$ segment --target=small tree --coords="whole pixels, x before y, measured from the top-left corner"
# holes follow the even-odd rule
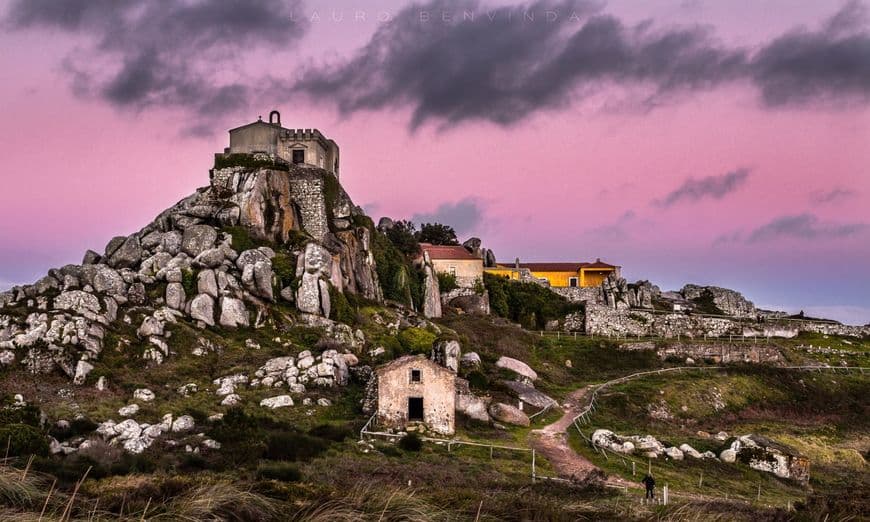
[[[459,243],[454,229],[450,226],[437,223],[425,223],[421,225],[421,230],[417,236],[418,242],[429,243],[436,245],[458,245]]]
[[[458,286],[456,276],[450,273],[440,272],[437,275],[439,283],[439,288],[441,292],[449,292],[459,287]]]
[[[412,222],[404,220],[396,221],[392,228],[388,229],[386,233],[387,237],[394,246],[405,255],[415,255],[419,250],[419,242],[416,236],[415,226]]]

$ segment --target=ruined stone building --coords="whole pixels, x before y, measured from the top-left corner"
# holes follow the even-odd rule
[[[452,435],[455,430],[455,373],[428,359],[423,355],[409,355],[397,359],[380,367],[376,371],[378,392],[377,417],[378,425],[385,428],[404,429],[416,423],[422,424],[429,430],[446,435]]]
[[[230,146],[224,150],[225,154],[241,153],[245,154],[264,153],[277,156],[292,164],[315,166],[331,172],[339,178],[339,148],[335,141],[327,138],[317,129],[289,129],[282,127],[279,111],[271,111],[268,123],[262,119],[230,130]]]

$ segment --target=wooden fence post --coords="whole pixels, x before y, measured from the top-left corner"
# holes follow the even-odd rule
[[[536,470],[535,466],[536,462],[536,453],[535,449],[532,449],[532,475],[533,483],[536,476]]]

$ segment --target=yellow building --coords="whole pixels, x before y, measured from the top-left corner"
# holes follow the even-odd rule
[[[607,264],[598,259],[594,263],[583,262],[565,263],[561,262],[549,263],[516,263],[512,266],[508,265],[499,265],[495,267],[483,269],[487,273],[506,277],[516,280],[524,280],[535,279],[548,282],[551,287],[590,287],[599,286],[607,276],[614,272],[619,277],[620,266]]]

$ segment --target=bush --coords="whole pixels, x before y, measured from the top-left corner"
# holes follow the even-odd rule
[[[433,344],[437,338],[436,335],[424,329],[413,327],[401,331],[398,336],[398,340],[406,352],[414,354],[427,353],[431,350]]]
[[[98,426],[98,424],[85,417],[81,417],[71,421],[69,427],[65,429],[62,429],[55,426],[49,432],[52,436],[60,440],[63,440],[78,436],[88,436],[96,430]]]
[[[37,406],[29,404],[22,406],[13,405],[12,398],[6,397],[0,404],[6,405],[0,409],[0,426],[8,424],[25,424],[36,427],[40,426],[40,411]]]
[[[422,448],[422,439],[415,433],[408,433],[403,437],[399,440],[398,444],[400,448],[406,451],[413,452],[419,452]]]
[[[283,252],[278,252],[272,260],[272,265],[273,271],[278,281],[279,286],[283,288],[291,285],[296,277],[296,267],[297,259],[293,256]]]
[[[263,456],[270,460],[306,461],[312,459],[325,451],[328,446],[328,442],[323,439],[314,437],[298,432],[289,431],[287,432],[280,432],[271,434],[268,438]]]
[[[326,424],[321,424],[309,430],[309,435],[320,438],[336,442],[340,442],[353,435],[353,432],[350,427],[346,425]]]
[[[252,170],[263,168],[275,170],[289,171],[289,165],[282,160],[273,161],[272,159],[255,159],[252,154],[240,153],[233,153],[225,155],[216,155],[214,169],[220,169],[239,166]]]
[[[562,318],[569,313],[582,309],[582,305],[569,303],[565,298],[538,284],[512,281],[504,277],[484,273],[484,284],[490,295],[490,306],[493,313],[519,323],[524,327],[530,329],[543,329],[548,321]]]
[[[26,424],[18,423],[6,424],[0,427],[0,446],[4,447],[3,452],[8,445],[9,450],[8,455],[13,456],[47,455],[49,450],[47,438],[36,427]]]
[[[261,479],[269,479],[287,482],[296,482],[302,477],[299,469],[295,464],[284,462],[263,461],[258,465],[257,472],[257,477]]]
[[[487,377],[481,372],[477,370],[474,370],[467,375],[467,379],[471,388],[478,390],[487,390],[489,383]]]
[[[245,227],[239,226],[233,226],[231,227],[224,227],[221,231],[228,234],[232,237],[231,244],[232,248],[238,252],[254,249],[260,246],[269,246],[268,242],[255,239],[251,237],[249,232]]]
[[[186,295],[189,300],[193,296],[194,296],[198,293],[197,274],[194,270],[190,269],[186,269],[182,271],[182,285]]]
[[[443,273],[439,272],[437,275],[439,284],[439,288],[441,292],[449,292],[458,288],[457,280],[455,275],[448,273]]]
[[[341,323],[353,325],[357,320],[355,309],[352,307],[344,293],[340,291],[336,288],[330,285],[329,290],[331,310],[330,311],[330,318]]]

